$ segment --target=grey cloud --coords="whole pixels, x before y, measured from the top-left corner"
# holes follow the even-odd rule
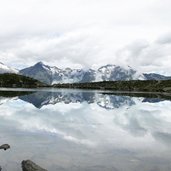
[[[159,132],[155,132],[153,135],[156,139],[157,140],[161,142],[161,143],[165,143],[166,145],[170,146],[171,140],[171,134],[169,133]]]
[[[171,48],[171,44],[167,43],[159,43],[159,41],[153,42],[152,43],[145,40],[139,40],[127,45],[119,50],[115,47],[110,44],[105,44],[110,41],[105,36],[108,31],[102,32],[97,29],[79,29],[79,30],[62,33],[58,35],[50,36],[46,34],[37,36],[33,35],[28,36],[24,35],[19,35],[8,37],[9,41],[5,41],[5,38],[2,38],[0,42],[0,61],[14,67],[22,68],[33,64],[39,61],[43,61],[51,65],[55,65],[59,67],[91,67],[95,64],[99,65],[97,66],[104,65],[110,63],[118,65],[129,65],[138,70],[142,72],[156,72],[162,74],[171,74],[170,63]]]
[[[51,37],[47,35],[41,36],[25,38],[17,39],[19,38],[11,38],[9,43],[5,42],[1,42],[0,47],[0,52],[1,60],[9,63],[9,65],[17,62],[22,64],[25,61],[27,61],[27,64],[33,64],[38,61],[43,61],[60,67],[61,63],[66,67],[73,65],[87,66],[91,66],[92,64],[97,62],[97,57],[103,57],[98,54],[103,51],[103,47],[99,38],[97,34],[93,31],[83,29],[83,30],[74,31]]]
[[[160,37],[157,41],[157,43],[162,44],[171,44],[171,33],[167,33],[169,34],[165,34],[165,35]]]
[[[43,61],[51,65],[55,65],[59,67],[91,67],[95,64],[99,65],[104,65],[110,63],[118,65],[129,65],[138,70],[142,72],[155,72],[168,75],[171,74],[170,63],[171,48],[171,44],[161,43],[158,41],[151,43],[145,40],[136,41],[123,47],[118,50],[114,46],[110,45],[106,45],[108,39],[104,37],[104,34],[97,29],[80,29],[80,30],[68,32],[58,35],[51,36],[47,35],[33,36],[16,36],[9,37],[9,42],[5,41],[5,38],[1,39],[0,44],[0,53],[1,61],[11,66],[18,67],[22,68],[35,63],[39,61]]]
[[[157,72],[157,73],[169,75],[171,73],[170,64],[169,66],[171,54],[171,44],[168,44],[170,39],[162,39],[165,40],[165,43],[160,41],[160,44],[159,41],[148,43],[144,41],[139,41],[126,46],[116,52],[116,57],[117,55],[122,62],[122,60],[126,61],[126,64],[129,64],[143,72]],[[166,44],[166,40],[167,40],[167,44]]]

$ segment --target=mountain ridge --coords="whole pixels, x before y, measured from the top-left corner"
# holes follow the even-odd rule
[[[129,66],[125,67],[117,66],[118,65],[109,64],[102,66],[99,68],[95,70],[90,68],[74,69],[69,68],[61,69],[57,67],[53,66],[46,65],[42,62],[39,62],[34,65],[30,67],[20,70],[20,74],[22,74],[26,76],[29,76],[43,82],[51,85],[55,84],[68,83],[83,83],[90,82],[111,81],[118,81],[125,80],[123,81],[134,80],[164,80],[171,79],[171,77],[169,77],[154,73],[146,74],[148,73],[141,73],[134,69]]]
[[[49,85],[60,84],[71,83],[69,84],[78,83],[96,82],[107,81],[119,81],[140,80],[166,80],[171,79],[171,77],[162,75],[155,73],[142,73],[136,70],[129,66],[123,67],[117,65],[109,64],[102,66],[97,69],[88,68],[76,69],[67,68],[63,69],[59,68],[55,66],[51,66],[47,65],[40,61],[34,65],[23,69],[21,70],[17,70],[7,66],[0,62],[0,74],[7,73],[14,73],[22,75],[33,78]]]

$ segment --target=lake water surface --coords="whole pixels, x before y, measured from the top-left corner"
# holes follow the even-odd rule
[[[8,144],[12,147],[6,151],[0,150],[0,165],[3,171],[21,171],[21,160],[30,159],[42,167],[50,171],[171,171],[171,101],[159,98],[135,97],[131,97],[127,95],[113,94],[97,91],[67,90],[50,89],[34,90],[19,90],[12,92],[6,89],[1,89],[0,96],[0,144]]]

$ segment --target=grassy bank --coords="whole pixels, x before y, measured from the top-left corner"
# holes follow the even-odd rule
[[[101,82],[83,83],[63,84],[57,84],[53,86],[56,88],[71,88],[92,89],[99,89],[106,90],[123,91],[130,91],[137,92],[135,91],[150,92],[171,92],[171,80],[164,80],[160,81],[152,80],[142,80],[144,81],[138,80],[132,80],[130,81],[109,81]]]
[[[34,88],[48,86],[45,84],[40,82],[40,81],[33,79],[29,77],[24,76],[16,74],[7,73],[5,74],[0,74],[0,87],[16,88]]]

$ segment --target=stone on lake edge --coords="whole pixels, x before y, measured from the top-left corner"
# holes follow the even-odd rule
[[[23,171],[47,171],[47,170],[42,168],[30,160],[23,160],[22,163],[22,167]]]

